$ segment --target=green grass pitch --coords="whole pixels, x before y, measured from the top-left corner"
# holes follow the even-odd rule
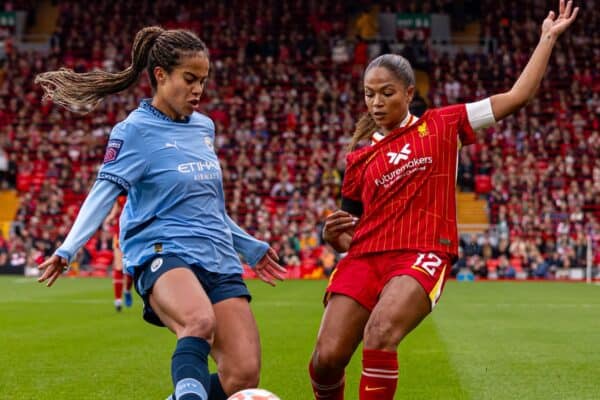
[[[600,286],[563,283],[465,283],[449,282],[440,304],[431,316],[400,345],[399,354],[401,370],[396,399],[600,399]],[[32,280],[18,277],[1,277],[0,282],[0,399],[112,399],[165,399],[171,390],[169,362],[175,341],[173,334],[142,322],[140,300],[136,296],[134,306],[117,315],[112,306],[111,281],[103,279],[61,279],[50,290]],[[249,286],[254,296],[252,306],[260,327],[263,350],[261,386],[276,393],[284,400],[311,400],[306,368],[322,312],[321,299],[326,281],[288,281],[273,289],[259,281],[250,281]],[[356,400],[361,358],[358,353],[347,371],[346,399]]]

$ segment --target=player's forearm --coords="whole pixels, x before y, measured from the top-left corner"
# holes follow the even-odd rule
[[[67,237],[60,247],[56,250],[55,254],[66,259],[69,263],[75,254],[91,237],[102,223],[109,212],[120,192],[121,188],[113,183],[108,181],[100,180],[95,183],[83,204],[73,225]]]
[[[515,112],[527,104],[535,95],[545,73],[557,37],[550,34],[544,34],[541,38],[526,66],[510,91],[490,97],[495,120],[498,121]]]
[[[234,249],[243,256],[244,260],[254,267],[265,254],[269,248],[268,244],[255,238],[247,233],[241,228],[225,213],[225,220],[231,230],[233,238]]]

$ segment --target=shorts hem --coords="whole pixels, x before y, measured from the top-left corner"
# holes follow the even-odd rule
[[[227,293],[223,293],[217,296],[210,298],[210,300],[213,305],[226,300],[233,298],[245,298],[250,304],[250,302],[252,298],[250,294],[247,290],[241,290],[241,287],[240,290],[233,290]]]
[[[350,298],[366,309],[370,312],[372,312],[376,304],[371,305],[364,301],[359,298],[353,293],[349,291],[345,291],[342,289],[327,289],[325,295],[324,302],[324,306],[326,306],[329,300],[333,294],[343,295]]]

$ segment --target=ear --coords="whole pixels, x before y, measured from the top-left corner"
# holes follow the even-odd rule
[[[157,85],[160,85],[164,83],[167,77],[167,73],[166,72],[162,67],[158,66],[157,66],[153,69],[153,73],[157,83]]]
[[[413,97],[415,93],[415,87],[414,85],[410,85],[407,89],[407,102],[409,105],[412,101]]]

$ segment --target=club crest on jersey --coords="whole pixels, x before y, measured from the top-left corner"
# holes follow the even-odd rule
[[[428,135],[429,133],[428,129],[427,124],[428,123],[424,122],[416,128],[420,137],[422,138]]]
[[[214,150],[213,142],[211,138],[209,137],[205,137],[204,140],[205,145],[209,148],[209,149]]]
[[[155,272],[162,266],[163,262],[163,258],[161,257],[154,259],[152,263],[151,264],[150,268],[152,272]]]
[[[103,162],[104,164],[112,162],[116,160],[124,142],[122,141],[124,140],[116,139],[110,139],[108,142]]]

